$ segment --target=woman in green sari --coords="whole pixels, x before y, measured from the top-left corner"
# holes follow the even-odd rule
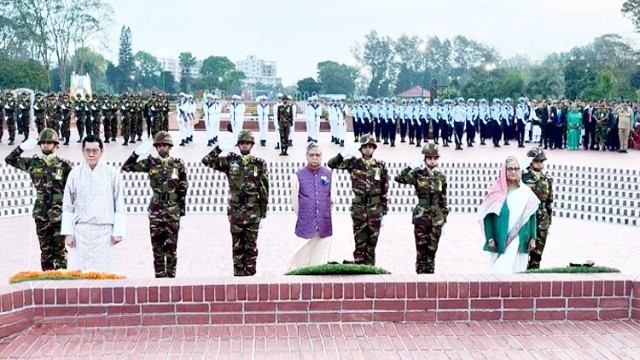
[[[579,147],[582,134],[582,112],[577,102],[573,102],[570,107],[567,117],[567,150],[577,150]]]

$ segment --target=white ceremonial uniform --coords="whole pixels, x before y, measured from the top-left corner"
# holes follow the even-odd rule
[[[63,217],[60,235],[74,235],[77,246],[68,249],[68,270],[93,270],[105,272],[114,272],[116,260],[116,254],[114,246],[111,242],[111,236],[125,236],[125,220],[123,194],[119,170],[100,161],[93,170],[86,163],[74,168],[70,173],[65,188],[63,199]]]
[[[230,120],[232,128],[233,133],[236,137],[243,128],[245,112],[245,105],[238,101],[234,101],[229,105],[230,113]]]
[[[261,100],[256,106],[258,121],[260,137],[260,141],[265,141],[265,143],[267,139],[269,114],[270,107],[266,102],[266,100]]]

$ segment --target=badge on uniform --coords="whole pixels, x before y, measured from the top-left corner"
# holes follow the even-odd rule
[[[329,184],[329,180],[327,176],[323,175],[321,177],[321,182],[323,185],[327,185]]]
[[[376,168],[375,173],[374,179],[377,180],[377,181],[381,179],[380,176],[380,168]]]
[[[238,173],[239,171],[240,165],[236,162],[232,162],[230,165],[230,172],[234,173]]]
[[[178,173],[177,169],[174,168],[172,172],[171,179],[178,179]]]

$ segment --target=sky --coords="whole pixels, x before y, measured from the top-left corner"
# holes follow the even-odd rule
[[[145,50],[158,57],[177,57],[180,52],[189,51],[200,61],[211,55],[226,56],[234,62],[255,54],[261,59],[277,62],[277,71],[286,87],[306,77],[316,78],[317,62],[329,60],[356,66],[351,50],[357,42],[362,43],[367,33],[375,29],[379,36],[388,36],[396,40],[401,34],[416,35],[425,39],[430,36],[451,39],[459,35],[493,46],[505,59],[521,53],[533,60],[540,60],[550,53],[567,51],[576,46],[586,45],[598,36],[609,33],[618,33],[635,45],[640,39],[635,33],[631,21],[623,16],[620,11],[624,0],[397,0],[391,1],[369,0],[329,0],[315,1],[289,0],[237,0],[229,1],[199,0],[106,0],[114,10],[114,25],[110,34],[110,45],[108,49],[97,49],[109,59],[116,62],[120,29],[124,25],[131,28],[133,51]]]

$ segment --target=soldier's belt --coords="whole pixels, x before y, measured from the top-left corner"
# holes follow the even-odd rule
[[[162,201],[168,201],[172,199],[173,198],[177,197],[176,195],[168,192],[164,192],[166,193],[154,193],[153,196],[154,199]]]
[[[367,196],[355,195],[353,202],[353,203],[362,204],[376,204],[381,203],[381,197],[377,195],[375,196]]]
[[[418,201],[418,205],[423,206],[432,206],[436,205],[436,201],[432,199],[419,199]]]

